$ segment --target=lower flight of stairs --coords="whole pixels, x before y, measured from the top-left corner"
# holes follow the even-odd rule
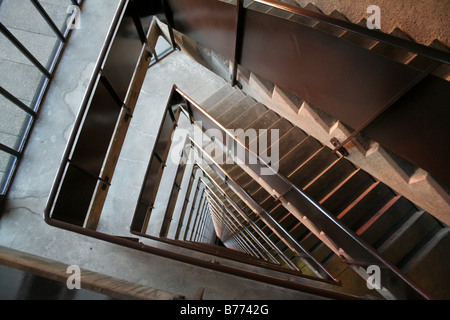
[[[450,217],[448,213],[448,207],[450,203],[450,188],[440,183],[425,171],[394,154],[376,142],[359,134],[345,146],[348,153],[345,158],[350,160],[353,164],[367,172],[416,204],[446,224],[450,224]],[[238,70],[238,83],[243,91],[275,112],[281,117],[288,119],[293,125],[297,126],[320,141],[324,145],[334,149],[332,140],[343,141],[351,134],[353,130],[341,122],[322,111],[310,103],[239,65]],[[423,70],[432,62],[427,59],[383,44],[324,24],[318,24],[278,9],[273,8],[250,1],[244,1],[244,6],[311,26],[346,40],[400,62]],[[176,43],[184,53],[228,81],[231,75],[232,63],[194,40],[174,30],[174,34]],[[446,65],[442,65],[432,74],[446,80],[450,80],[450,68]],[[405,39],[413,40],[398,28],[392,31],[392,35]],[[429,46],[449,51],[443,44],[436,40]],[[317,8],[309,3],[305,8],[311,11],[322,12]],[[330,15],[339,19],[347,19],[340,13],[336,11]],[[365,25],[367,19],[363,18],[358,24]]]
[[[335,216],[364,240],[434,297],[439,298],[450,298],[448,286],[448,272],[450,265],[444,254],[450,249],[449,228],[434,217],[366,172],[332,150],[298,127],[236,88],[226,85],[200,104],[204,108],[227,129],[260,129],[279,130],[279,162],[271,165],[279,167],[279,172]],[[238,165],[224,164],[223,168],[293,237],[331,272],[343,282],[344,286],[355,287],[356,291],[370,293],[361,278],[279,203],[270,195]],[[253,220],[274,239],[277,239],[254,213],[250,213]],[[294,258],[287,247],[278,239],[278,245],[290,256]]]

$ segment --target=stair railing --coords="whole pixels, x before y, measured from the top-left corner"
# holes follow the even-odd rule
[[[168,139],[175,128],[178,117],[180,112],[186,113],[192,123],[201,123],[203,131],[213,129],[221,133],[223,139],[220,141],[228,141],[222,150],[236,161],[241,167],[246,172],[285,207],[318,238],[346,263],[350,265],[363,277],[368,278],[369,274],[367,270],[372,266],[380,267],[383,284],[380,293],[390,298],[399,299],[430,299],[431,297],[357,235],[313,199],[299,189],[255,153],[250,150],[229,131],[178,88],[174,86],[167,106],[166,114],[161,127],[167,129],[164,134],[157,136],[164,138],[157,140],[151,159],[158,159],[149,164],[150,175],[146,175],[140,198],[144,195],[153,194],[157,191],[158,183],[149,185],[149,181],[153,182],[159,180],[164,168],[164,158],[158,154],[167,154],[171,144]],[[147,216],[151,211],[151,206],[147,206],[144,211],[138,205],[135,212],[135,218],[141,221],[143,211]],[[228,142],[233,143],[246,153],[235,156],[225,147],[232,145]],[[245,159],[257,159],[257,163],[247,163]],[[258,205],[247,200],[246,204],[250,207]],[[233,186],[233,181],[223,176],[223,179]],[[271,172],[262,176],[261,172]]]
[[[232,64],[231,85],[239,84],[238,65],[298,96],[351,128],[351,133],[343,142],[332,138],[335,153],[339,151],[352,139],[361,133],[440,180],[450,182],[447,166],[449,159],[439,147],[447,144],[448,133],[439,128],[448,128],[449,82],[432,75],[433,71],[442,64],[450,65],[450,54],[442,51],[348,22],[273,0],[255,0],[256,3],[291,13],[302,18],[329,25],[419,56],[431,60],[431,64],[423,70],[397,61],[311,26],[246,7],[241,0],[234,4],[219,1],[199,0],[193,2],[185,0],[164,0],[166,17],[174,44],[176,36],[175,31],[192,39],[221,56]],[[427,136],[413,129],[426,126]],[[403,107],[406,111],[398,114],[394,111]],[[429,143],[428,136],[433,136],[434,144]],[[440,154],[440,157],[429,157],[430,154]],[[404,112],[414,116],[404,117]],[[433,103],[429,103],[429,97],[433,97]],[[429,112],[421,113],[425,107]],[[405,139],[409,145],[405,148]]]

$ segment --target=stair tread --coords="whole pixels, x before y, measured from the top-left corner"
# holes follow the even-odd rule
[[[287,19],[293,15],[294,14],[290,12],[285,10],[280,9],[273,7],[266,12],[269,14],[278,17],[282,18]]]
[[[227,113],[228,110],[232,108],[234,105],[245,97],[244,93],[237,89],[233,89],[230,93],[211,108],[208,111],[211,115],[219,121],[220,117]]]
[[[337,27],[321,22],[320,22],[313,27],[317,29],[328,33],[334,35],[338,37],[344,34],[345,30],[341,28]],[[336,10],[335,10],[328,15],[328,16],[344,21],[348,21],[348,19],[338,11]]]
[[[317,24],[317,20],[306,17],[299,15],[294,15],[289,18],[290,22],[291,21],[305,25],[310,26]],[[309,3],[303,8],[305,9],[314,12],[318,13],[322,13],[322,11],[316,7],[316,6],[310,3]]]
[[[448,271],[450,270],[450,260],[447,258],[450,246],[450,228],[443,228],[428,242],[427,246],[424,246],[407,264],[403,266],[402,270],[421,287],[429,293],[434,299],[450,299],[450,289],[448,285],[450,282],[450,275]]]
[[[251,124],[268,111],[267,107],[259,103],[255,103],[254,105],[247,110],[244,109],[241,113],[237,115],[237,117],[232,120],[231,123],[226,124],[226,127],[230,129],[241,129],[245,131],[244,128],[253,129],[252,127],[248,128]]]
[[[225,112],[218,116],[216,116],[217,121],[227,128],[230,123],[242,115],[246,111],[255,105],[256,103],[252,97],[246,96],[239,98],[237,95],[235,98],[237,101],[231,99],[226,102],[228,107]]]
[[[306,162],[300,166],[288,177],[291,182],[296,186],[301,189],[310,182],[328,167],[333,163],[338,160],[339,157],[328,148],[324,147],[322,149]]]
[[[281,136],[278,145],[278,151],[280,158],[282,157],[291,151],[294,146],[298,145],[302,141],[307,138],[307,134],[303,132],[304,131],[297,127],[294,127],[285,134]],[[272,147],[269,147],[267,152],[271,152]]]
[[[396,47],[391,46],[384,43],[379,42],[371,48],[372,51],[378,53],[395,60],[402,63],[405,63],[411,59],[414,55],[414,54],[408,51],[400,49]],[[412,39],[401,30],[397,27],[389,34],[396,37],[407,40],[412,41]]]
[[[395,197],[395,195],[389,187],[377,181],[373,186],[361,199],[357,199],[357,202],[352,204],[339,214],[339,219],[353,230],[356,230],[382,209],[389,201]]]
[[[377,41],[373,39],[366,37],[363,36],[353,32],[348,31],[346,32],[340,36],[341,38],[351,42],[365,48],[369,48],[373,47],[376,43]],[[367,20],[368,19],[364,18],[357,23],[358,25],[366,27],[367,25]]]
[[[345,159],[341,158],[338,161],[329,167],[302,189],[310,196],[317,199],[321,199],[324,197],[333,189],[346,178],[357,170],[350,162]]]
[[[207,110],[208,111],[215,106],[229,95],[233,90],[233,89],[229,84],[225,85],[217,91],[212,95],[200,103],[203,109]]]
[[[325,208],[332,212],[336,214],[342,211],[360,195],[373,185],[375,182],[372,177],[362,170],[358,170],[341,184],[319,201]]]
[[[420,211],[415,214],[393,235],[381,246],[378,249],[383,255],[387,259],[395,264],[396,264],[405,256],[424,238],[431,232],[437,232],[437,229],[441,228],[437,220],[427,213],[423,211]]]
[[[308,137],[301,142],[301,143],[294,147],[291,144],[291,150],[284,156],[280,151],[280,156],[281,158],[278,165],[279,167],[279,172],[283,175],[287,177],[293,172],[302,164],[323,147],[323,145],[315,139],[311,137]]]

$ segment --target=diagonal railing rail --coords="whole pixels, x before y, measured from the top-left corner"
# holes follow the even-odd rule
[[[432,298],[414,283],[396,267],[384,258],[380,254],[334,216],[328,212],[319,204],[295,186],[256,154],[255,154],[244,145],[229,131],[178,88],[174,86],[167,107],[162,127],[168,131],[161,131],[154,150],[151,159],[157,159],[149,163],[149,168],[143,186],[141,195],[156,194],[159,180],[164,170],[164,160],[166,156],[162,157],[158,154],[167,154],[170,147],[170,141],[165,138],[170,136],[176,125],[177,119],[173,114],[180,114],[180,110],[187,114],[193,124],[197,122],[201,123],[203,131],[213,129],[221,133],[224,141],[232,142],[243,150],[246,150],[244,154],[233,155],[235,162],[240,164],[242,168],[270,194],[277,199],[302,223],[316,236],[342,259],[356,270],[363,276],[368,274],[366,269],[374,265],[380,267],[383,281],[383,294],[398,299],[427,299]],[[142,207],[138,205],[135,212],[133,227],[139,226],[135,222],[142,222],[151,212],[151,206]],[[257,163],[248,163],[247,159],[257,159]],[[224,153],[229,154],[228,149],[224,148]],[[261,176],[261,172],[270,172]],[[251,202],[245,203],[251,207]]]

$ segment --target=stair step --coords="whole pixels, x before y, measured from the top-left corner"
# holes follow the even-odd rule
[[[322,242],[319,243],[319,244],[315,246],[312,252],[311,252],[314,257],[321,263],[322,263],[333,253],[331,249],[330,249]]]
[[[374,246],[378,242],[382,242],[381,238],[387,238],[390,234],[390,230],[393,230],[404,221],[410,217],[417,209],[407,200],[400,195],[395,197],[382,208],[355,232],[368,243]]]
[[[437,232],[434,236],[428,243],[409,260],[409,262],[402,267],[402,271],[413,280],[422,288],[428,292],[433,298],[438,299],[446,300],[450,299],[450,289],[448,284],[450,283],[450,276],[449,272],[450,268],[450,260],[447,258],[450,245],[450,228],[444,228]]]
[[[287,177],[293,172],[302,164],[323,147],[323,145],[315,139],[311,137],[308,137],[298,144],[294,149],[291,144],[291,151],[284,156],[280,151],[280,157],[282,157],[279,162],[279,171],[283,176]]]
[[[244,7],[248,8],[246,9],[251,9],[260,12],[267,12],[273,7],[264,4],[253,1],[245,1],[244,3]]]
[[[282,225],[285,230],[290,231],[294,226],[298,224],[298,219],[286,210],[286,214],[280,219],[279,218],[279,223]]]
[[[368,174],[361,170],[357,170],[351,177],[325,197],[319,202],[323,207],[333,214],[337,214],[342,211],[347,207],[372,185],[375,184],[373,180]]]
[[[225,112],[220,115],[215,117],[219,123],[220,123],[226,128],[235,120],[248,110],[253,107],[256,103],[254,99],[248,96],[241,97],[241,99],[238,99],[238,95],[234,96],[238,101],[231,99],[227,98],[227,107]],[[232,103],[232,106],[228,106]]]
[[[372,51],[383,55],[401,63],[405,63],[410,60],[415,55],[408,51],[379,42],[379,43],[375,44],[371,49]],[[410,37],[401,30],[399,28],[395,28],[390,34],[393,36],[410,41],[414,41]]]
[[[288,177],[291,182],[296,186],[301,189],[310,182],[328,167],[340,158],[328,148],[324,147],[311,158],[306,162],[299,167]]]
[[[329,167],[317,177],[307,185],[303,189],[308,195],[316,199],[322,199],[341,183],[348,177],[357,170],[350,162],[345,159],[341,158],[335,163]]]
[[[238,115],[237,113],[236,116],[232,122],[226,125],[227,128],[232,129],[242,129],[246,128],[263,115],[268,111],[267,107],[259,103],[255,103],[252,107],[245,111],[241,111]]]
[[[32,1],[3,0],[1,4],[0,16],[0,20],[6,27],[11,28],[18,29],[32,33],[54,37],[55,37],[55,33],[40,14],[31,2]],[[67,17],[66,10],[61,8],[62,7],[53,4],[41,2],[42,5],[47,13],[52,19],[58,28],[61,30],[65,29],[65,24]]]
[[[278,144],[279,150],[278,150],[280,158],[284,156],[290,152],[294,146],[296,146],[309,136],[305,133],[301,129],[297,127],[293,127],[291,130],[282,136],[281,136]],[[268,152],[271,152],[271,148],[268,148]]]
[[[391,200],[396,196],[389,187],[379,182],[372,185],[374,186],[366,191],[368,192],[364,194],[339,214],[338,217],[342,222],[353,230],[357,230],[375,215]]]
[[[280,18],[287,19],[293,15],[294,14],[288,11],[273,7],[267,11],[267,14],[269,14]]]
[[[55,47],[60,41],[55,37],[33,33],[17,29],[9,28],[9,30],[26,48],[43,66],[48,68],[52,59],[52,54]],[[32,66],[34,64],[24,55],[2,34],[0,34],[0,46],[2,49],[0,52],[0,60],[7,60]]]
[[[428,236],[431,231],[435,233],[442,228],[438,221],[434,217],[423,211],[418,211],[409,219],[388,239],[377,249],[388,260],[395,264],[399,263],[422,239]]]
[[[311,232],[310,232],[300,241],[300,245],[306,250],[310,252],[314,249],[314,247],[318,245],[320,243],[320,239],[319,239]]]
[[[236,106],[235,105],[246,97],[244,93],[237,89],[233,89],[226,97],[221,100],[213,107],[208,111],[219,123],[223,123],[220,121],[221,117],[225,117],[226,113],[232,108]]]
[[[298,222],[290,231],[290,233],[295,240],[300,241],[304,239],[310,232],[310,230],[304,225],[300,222]]]
[[[269,211],[269,214],[279,223],[282,218],[288,213],[287,209],[280,203],[279,202],[276,206]]]
[[[24,102],[29,107],[34,108],[34,102],[38,93],[39,89],[44,78],[43,74],[34,66],[18,63],[7,60],[2,60],[0,64],[0,73],[2,76],[0,79],[0,86],[2,87],[14,96]]]
[[[312,19],[302,16],[298,15],[294,15],[289,18],[291,21],[302,24],[308,26],[314,26],[316,23],[317,25],[317,20]],[[303,8],[305,9],[314,12],[318,13],[322,13],[323,12],[314,5],[310,3],[309,3]]]
[[[340,37],[361,47],[369,49],[375,45],[377,41],[373,39],[365,37],[356,33],[348,31],[341,35]],[[368,19],[364,18],[358,22],[358,25],[365,27],[367,26],[367,20]]]
[[[270,110],[266,110],[261,116],[246,127],[245,128],[246,130],[251,129],[253,129],[259,132],[259,130],[267,129],[268,131],[272,130],[272,126],[273,126],[281,119],[277,114]],[[268,136],[270,139],[270,134]],[[267,144],[270,145],[270,143]]]
[[[321,22],[320,22],[314,26],[317,29],[333,35],[337,37],[341,36],[345,33],[344,29]],[[335,11],[331,12],[328,16],[344,21],[348,21],[348,19],[338,11],[334,10]]]
[[[29,115],[21,109],[1,95],[0,96],[0,112],[1,116],[0,125],[0,142],[6,146],[15,150],[20,150],[22,138],[26,132],[31,121],[31,116]]]
[[[349,265],[343,262],[342,261],[340,257],[333,253],[332,253],[324,259],[323,264],[327,269],[330,273],[336,276],[342,281],[340,276],[339,276],[342,272],[348,268],[350,268]]]
[[[201,107],[207,111],[210,112],[210,108],[211,109],[224,99],[235,89],[231,87],[231,86],[227,84],[217,91],[212,95],[200,103]]]

